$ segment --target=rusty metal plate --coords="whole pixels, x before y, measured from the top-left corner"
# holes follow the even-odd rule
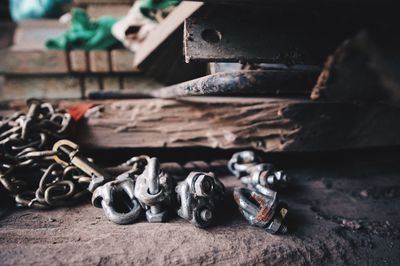
[[[338,21],[319,13],[313,14],[313,10],[291,11],[284,9],[258,9],[241,7],[237,8],[230,7],[216,8],[206,7],[185,20],[184,35],[185,62],[197,61],[218,62],[256,62],[292,64],[322,64],[328,55],[346,38],[352,35],[357,28],[348,22],[353,19],[342,19]]]

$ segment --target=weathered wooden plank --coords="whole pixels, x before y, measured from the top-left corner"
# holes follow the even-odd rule
[[[67,63],[66,53],[63,51],[13,51],[9,49],[2,49],[0,52],[0,74],[45,74],[66,73],[69,71]]]
[[[131,7],[131,5],[127,4],[92,4],[88,6],[86,10],[88,15],[93,19],[98,19],[99,17],[107,15],[108,16],[112,16],[116,17],[121,18],[126,15]]]
[[[87,146],[113,148],[119,147],[136,148],[187,147],[197,146],[227,149],[233,148],[238,149],[252,148],[268,152],[295,151],[311,151],[353,149],[394,146],[400,145],[400,126],[397,122],[400,112],[398,108],[376,104],[367,106],[348,103],[326,102],[317,102],[306,100],[284,99],[195,97],[176,100],[148,99],[110,102],[105,105],[105,112],[97,117],[90,118],[86,128],[82,128],[79,138],[79,142]]]
[[[90,69],[93,72],[98,72],[103,73],[111,71],[110,67],[111,63],[110,61],[109,52],[108,51],[100,50],[89,51]]]
[[[135,56],[134,65],[139,66],[157,49],[165,42],[172,33],[176,31],[179,27],[183,25],[184,20],[192,14],[197,10],[203,5],[202,3],[186,2],[182,2],[179,6],[174,9],[165,20],[163,20],[157,28],[149,34],[142,44],[141,47]]]
[[[111,51],[111,55],[112,71],[115,72],[137,72],[140,70],[139,69],[133,66],[134,54],[134,53],[126,49],[116,49]]]
[[[88,72],[89,70],[88,54],[86,51],[78,50],[72,50],[74,51],[70,51],[69,54],[71,69],[72,72]]]
[[[81,99],[81,90],[79,80],[78,78],[71,76],[56,77],[52,76],[42,76],[40,77],[24,76],[5,77],[3,87],[0,83],[0,99],[5,101],[10,100],[25,100],[29,98],[56,99]]]
[[[10,48],[16,51],[47,51],[45,44],[48,39],[56,37],[64,33],[68,29],[68,25],[60,23],[58,20],[33,20],[27,21],[19,22],[15,31],[14,38],[14,45]]]

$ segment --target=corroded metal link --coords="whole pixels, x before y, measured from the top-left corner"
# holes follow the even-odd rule
[[[24,207],[28,207],[36,209],[46,209],[50,208],[50,206],[46,204],[43,204],[37,201],[35,196],[35,192],[33,191],[25,191],[21,193],[20,193],[15,196],[15,201],[17,205],[17,206]]]
[[[169,175],[166,174],[160,170],[160,164],[157,158],[149,158],[143,172],[136,178],[135,195],[146,210],[146,217],[149,222],[163,222],[167,219],[170,204],[172,200],[172,180]]]
[[[72,176],[67,176],[68,171],[65,171],[62,165],[54,163],[45,171],[39,183],[39,186],[35,193],[35,200],[41,204],[55,207],[56,206],[68,206],[76,203],[76,201],[86,195],[84,188],[78,189],[78,185],[74,182],[73,177],[71,180],[67,180]],[[82,174],[78,169],[74,169],[77,176]]]
[[[66,166],[73,165],[78,168],[83,172],[87,174],[92,179],[88,187],[88,190],[93,193],[96,188],[104,184],[109,181],[113,180],[113,177],[107,172],[103,169],[92,162],[90,160],[79,153],[79,146],[72,142],[63,138],[54,144],[53,149],[56,153],[54,157],[55,161]]]
[[[71,172],[63,171],[65,167],[59,164],[54,164],[52,157],[56,153],[50,149],[54,142],[69,134],[72,123],[71,115],[62,110],[57,110],[49,103],[44,103],[38,100],[33,99],[27,101],[28,107],[28,112],[16,112],[9,117],[1,118],[0,125],[0,188],[4,188],[8,195],[14,198],[17,206],[21,206],[42,209],[51,207],[68,205],[80,199],[86,194],[87,178],[81,171],[73,171]]]
[[[11,176],[13,169],[13,167],[12,167],[3,173],[0,170],[0,183],[4,189],[5,188],[8,192],[13,193],[17,193],[21,191],[26,185],[26,182],[21,180],[16,179]]]
[[[235,188],[234,193],[234,198],[239,207],[239,209],[242,214],[250,224],[262,228],[266,231],[273,234],[281,233],[283,234],[287,232],[287,228],[285,224],[285,220],[287,213],[287,208],[285,203],[279,202],[276,192],[257,184],[256,189],[240,188]]]
[[[128,172],[129,174],[136,175],[140,175],[144,170],[147,164],[150,157],[145,155],[139,155],[141,156],[136,156],[131,158],[121,165],[123,167],[130,167],[128,168],[130,169],[123,172]]]
[[[131,170],[122,174],[115,179],[107,172],[80,154],[78,145],[70,141],[64,139],[55,143],[53,147],[55,154],[54,159],[65,166],[64,176],[67,176],[78,169],[88,175],[90,179],[83,177],[79,177],[80,182],[90,182],[88,186],[88,191],[93,192],[92,199],[92,203],[95,207],[102,208],[107,218],[111,221],[118,224],[125,224],[134,222],[140,215],[142,208],[134,194],[135,181],[131,178],[143,170],[140,169],[143,163],[144,157],[138,158],[128,163],[133,165]],[[51,202],[46,197],[46,192],[43,196],[44,200],[54,205],[60,204],[65,205],[64,198],[69,198],[72,194],[73,189],[71,186],[72,182],[68,181],[69,189],[66,193],[59,196],[53,196]],[[52,192],[52,187],[49,187],[46,191]],[[63,184],[61,181],[57,183]]]
[[[139,203],[134,194],[134,181],[128,174],[124,174],[116,178],[116,180],[108,182],[102,186],[98,187],[94,192],[92,196],[92,202],[93,206],[103,209],[104,213],[109,220],[115,223],[120,224],[128,224],[134,222],[140,215],[142,211],[142,208]]]
[[[252,151],[241,151],[243,152],[238,152],[232,155],[232,156],[228,163],[228,168],[231,172],[233,174],[237,177],[239,178],[243,176],[248,174],[248,169],[253,166],[261,162],[261,159]]]
[[[274,165],[262,163],[254,166],[248,169],[249,175],[241,178],[242,183],[250,186],[254,186],[259,185],[275,190],[279,190],[287,186],[288,178],[286,174],[282,171],[276,171],[273,166]]]
[[[198,172],[191,172],[186,179],[178,184],[175,189],[177,196],[178,205],[177,214],[191,223],[196,226],[202,228],[208,227],[214,219],[216,215],[216,211],[223,200],[225,193],[225,187],[221,182],[210,173]]]
[[[246,185],[251,186],[261,185],[275,190],[278,190],[286,186],[288,182],[288,178],[286,174],[281,171],[277,171],[272,164],[265,163],[261,163],[260,158],[252,151],[244,151],[233,154],[228,163],[228,168],[232,174],[240,178],[241,182]]]

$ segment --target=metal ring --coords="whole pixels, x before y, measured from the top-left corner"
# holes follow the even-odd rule
[[[53,151],[58,152],[59,148],[62,146],[67,146],[73,149],[74,150],[79,150],[79,146],[75,143],[66,139],[64,139],[57,141],[53,146]],[[57,153],[56,155],[53,156],[53,158],[56,162],[65,166],[69,165],[69,162],[66,162],[58,157]]]

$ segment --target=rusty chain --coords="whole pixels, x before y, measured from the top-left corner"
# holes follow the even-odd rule
[[[27,101],[28,112],[17,112],[7,117],[3,117],[0,122],[0,188],[13,198],[17,206],[29,207],[39,209],[45,209],[58,206],[67,206],[75,203],[85,196],[88,180],[78,168],[65,167],[55,162],[52,157],[56,154],[51,149],[55,141],[67,137],[70,132],[73,123],[70,115],[63,110],[54,108],[51,104],[34,99]]]

